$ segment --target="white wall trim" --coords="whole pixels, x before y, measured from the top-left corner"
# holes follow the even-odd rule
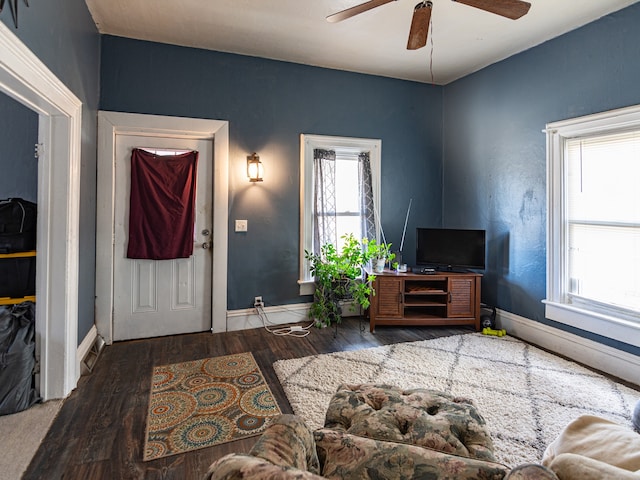
[[[581,308],[576,305],[553,302],[543,300],[545,307],[545,317],[564,324],[605,337],[640,347],[640,323],[622,318],[604,314]]]
[[[213,184],[213,258],[211,332],[226,332],[228,240],[229,145],[229,125],[226,121],[100,111],[98,115],[98,145],[96,243],[96,323],[98,331],[108,345],[113,342],[113,312],[114,250],[113,246],[115,210],[115,165],[113,161],[116,135],[123,134],[156,135],[160,136],[171,135],[197,136],[199,138],[209,138],[213,140],[214,175]]]
[[[304,324],[312,323],[308,316],[311,303],[301,303],[296,304],[265,307],[264,310],[267,320],[267,325]],[[255,308],[233,310],[227,311],[227,331],[236,331],[264,327],[263,321],[258,314]]]
[[[43,146],[38,165],[38,230],[36,268],[36,290],[37,296],[36,319],[36,338],[41,367],[39,390],[43,399],[64,398],[76,387],[81,369],[76,359],[78,316],[78,285],[81,130],[82,103],[17,37],[7,26],[0,22],[0,90],[40,115],[38,140]]]
[[[506,329],[508,334],[562,355],[588,366],[640,386],[640,357],[584,338],[520,316],[501,310],[497,310],[497,322],[500,328]]]

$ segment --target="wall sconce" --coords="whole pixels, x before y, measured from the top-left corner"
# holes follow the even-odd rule
[[[251,155],[247,156],[247,175],[250,182],[259,182],[263,181],[263,166],[258,155],[255,152]]]

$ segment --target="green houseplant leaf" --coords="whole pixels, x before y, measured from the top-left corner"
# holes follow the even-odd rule
[[[365,239],[361,242],[352,235],[348,234],[342,237],[343,245],[340,251],[332,244],[323,244],[319,255],[305,250],[305,259],[309,261],[311,274],[315,281],[315,289],[313,302],[309,314],[317,327],[329,327],[333,322],[340,323],[342,318],[341,313],[340,300],[352,300],[352,308],[367,309],[370,305],[370,296],[375,294],[372,285],[375,275],[367,274],[365,268],[373,258],[383,258],[387,261],[391,261],[395,255],[389,251],[392,244],[378,243],[374,240]]]

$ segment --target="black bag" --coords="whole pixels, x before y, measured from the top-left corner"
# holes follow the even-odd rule
[[[19,198],[11,198],[4,200],[0,200],[0,253],[9,253],[29,251],[36,249],[37,207],[35,203]]]
[[[35,361],[35,304],[31,302],[25,302],[12,306],[0,307],[0,415],[12,414],[26,409],[41,400],[35,387],[34,375]]]

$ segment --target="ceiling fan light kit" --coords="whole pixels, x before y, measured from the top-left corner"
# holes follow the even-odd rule
[[[531,3],[521,0],[453,0],[451,1],[469,6],[511,19],[515,20],[527,14],[531,6]],[[407,50],[415,50],[424,47],[427,41],[428,33],[433,5],[431,1],[424,0],[415,6],[410,29],[409,37],[407,45]],[[371,0],[364,3],[349,8],[328,16],[327,21],[334,23],[344,20],[386,4],[398,0]]]

